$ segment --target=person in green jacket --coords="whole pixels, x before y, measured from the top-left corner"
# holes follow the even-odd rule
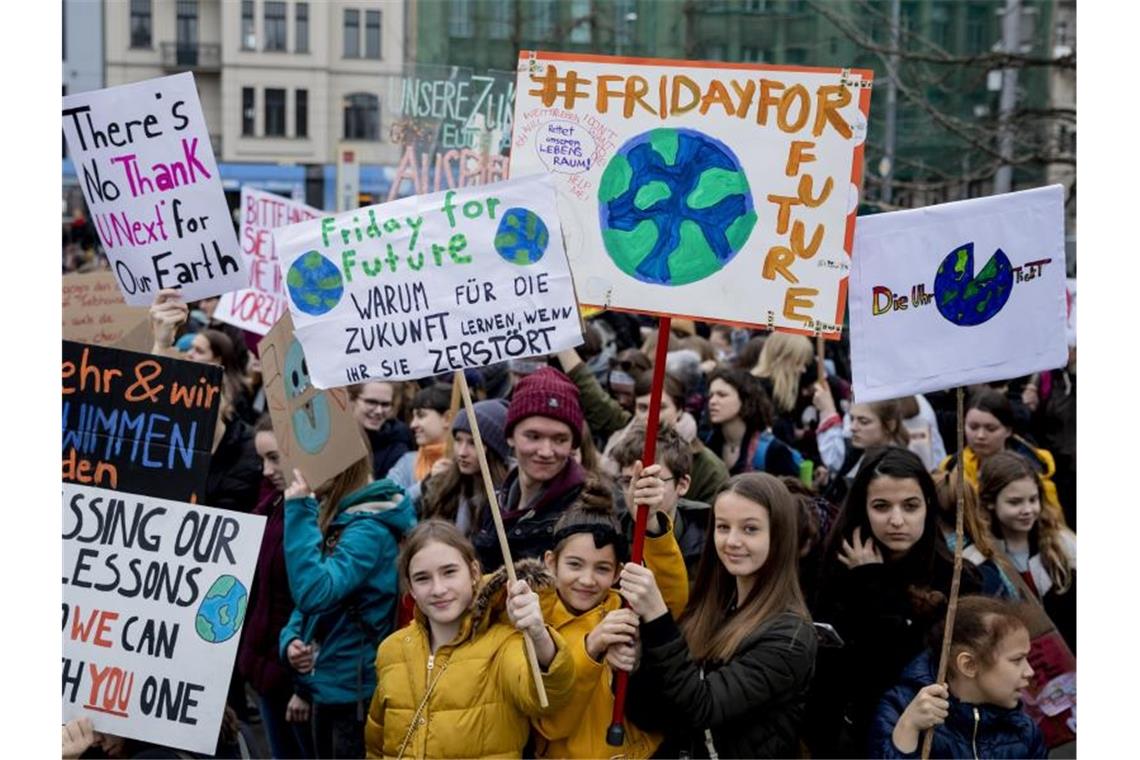
[[[416,525],[414,508],[401,487],[387,479],[371,481],[371,461],[366,457],[318,488],[314,494],[297,469],[285,495],[284,547],[289,584],[296,608],[279,637],[279,655],[295,670],[298,691],[310,697],[316,752],[322,758],[362,758],[365,711],[375,687],[374,661],[378,644],[393,630],[399,594],[396,566],[399,540]]]

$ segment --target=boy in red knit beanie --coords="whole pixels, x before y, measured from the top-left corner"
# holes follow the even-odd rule
[[[551,367],[545,367],[520,379],[514,390],[508,410],[504,433],[515,454],[517,464],[506,477],[498,496],[513,560],[528,557],[541,558],[546,550],[553,548],[551,541],[554,523],[576,499],[588,474],[571,456],[573,449],[581,444],[584,421],[577,386],[565,374]],[[482,525],[472,538],[485,572],[493,571],[504,564],[491,516],[487,514]]]

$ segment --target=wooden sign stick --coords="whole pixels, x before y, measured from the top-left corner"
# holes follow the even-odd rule
[[[464,372],[458,371],[456,376],[470,423],[485,489],[504,561],[509,582],[513,585],[517,579],[495,490],[488,464],[473,403]],[[550,706],[544,686],[534,644],[530,637],[524,633],[523,638],[540,704],[544,708]]]
[[[964,460],[964,388],[960,385],[957,389],[957,442],[958,446],[957,475],[956,525],[953,573],[936,682],[941,683],[945,682],[953,636],[953,632],[959,595],[964,543],[964,497],[965,491]],[[935,728],[932,727],[925,732],[921,755],[922,760],[929,760]]]
[[[450,427],[454,422],[459,408],[462,402],[462,396],[460,392],[459,376],[465,373],[461,370],[455,372],[455,376],[453,380],[449,410],[449,425],[445,441],[445,450],[444,457],[450,459],[454,459],[454,436],[451,432]]]
[[[825,382],[827,376],[825,358],[825,344],[822,335],[816,335],[815,340],[816,346],[817,377],[818,381]]]

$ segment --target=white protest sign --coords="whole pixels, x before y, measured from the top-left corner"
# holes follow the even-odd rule
[[[850,293],[852,369],[855,400],[865,403],[951,387],[1006,379],[1062,366],[1067,362],[1065,273],[1062,187],[1055,185],[1044,188],[858,218]]]
[[[545,170],[556,177],[562,219],[578,297],[583,305],[752,325],[837,338],[842,323],[855,213],[859,194],[872,71],[835,68],[782,67],[522,51],[520,55],[510,169],[512,176]]]
[[[274,230],[274,238],[295,328],[313,385],[323,389],[373,379],[410,379],[494,364],[510,359],[548,354],[581,343],[580,323],[558,217],[552,179],[542,175],[397,200]]]
[[[63,617],[62,700],[64,721],[86,715],[101,732],[212,755],[215,749],[264,526],[265,517],[67,483],[63,483]]]
[[[214,318],[261,335],[266,335],[287,308],[285,301],[283,280],[274,248],[271,229],[318,217],[325,212],[305,204],[244,185],[241,190],[240,213],[240,232],[241,248],[249,275],[248,287],[222,295],[214,312]]]
[[[151,304],[158,289],[177,287],[188,302],[247,286],[247,278],[192,74],[182,74],[68,96],[63,99],[63,128],[88,207],[127,304],[134,306]]]

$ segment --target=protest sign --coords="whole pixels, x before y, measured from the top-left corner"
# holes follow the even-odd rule
[[[213,755],[216,745],[266,517],[67,483],[63,485],[62,703],[64,720],[89,717],[97,731]]]
[[[390,141],[404,148],[387,198],[390,202],[400,196],[421,195],[446,189],[486,184],[507,178],[509,141],[513,111],[515,76],[513,72],[490,70],[481,75],[466,67],[411,63],[406,65],[404,75],[393,80],[388,102],[394,105],[394,117],[389,132]]]
[[[578,298],[584,304],[621,310],[750,325],[837,338],[842,323],[854,220],[859,193],[872,71],[834,68],[782,67],[522,51],[520,55],[510,169],[513,176],[542,170],[557,177],[559,205]]]
[[[64,339],[94,345],[105,345],[138,351],[148,351],[152,342],[149,330],[149,315],[147,309],[127,306],[111,272],[94,272],[90,273],[64,275],[62,279],[62,335]],[[135,330],[141,325],[146,325],[146,330]]]
[[[241,191],[240,210],[241,217],[240,232],[241,248],[249,276],[247,287],[223,294],[219,300],[213,315],[218,320],[264,336],[286,310],[282,278],[273,244],[271,229],[323,215],[323,211],[274,194],[243,186]]]
[[[1065,276],[1062,187],[1057,185],[1032,190],[859,218],[851,279],[851,333],[853,386],[856,400],[865,403],[951,387],[1006,379],[1063,366],[1067,362]]]
[[[302,346],[295,336],[291,316],[287,310],[259,344],[259,349],[267,406],[271,416],[284,471],[290,479],[294,468],[300,469],[307,483],[316,488],[354,463],[368,456],[360,427],[352,413],[347,391],[337,388],[321,391],[312,386]]]
[[[318,388],[336,387],[369,379],[412,379],[552,352],[581,343],[581,329],[560,229],[552,178],[545,175],[397,200],[274,230],[276,248],[286,285],[295,332],[302,345],[312,383]]]
[[[221,367],[109,348],[62,341],[62,480],[121,491],[186,501],[202,501],[220,401]]]
[[[63,128],[83,193],[120,288],[129,305],[149,305],[160,288],[179,288],[185,301],[193,301],[246,286],[247,279],[192,74],[182,74],[67,96],[63,100]]]

